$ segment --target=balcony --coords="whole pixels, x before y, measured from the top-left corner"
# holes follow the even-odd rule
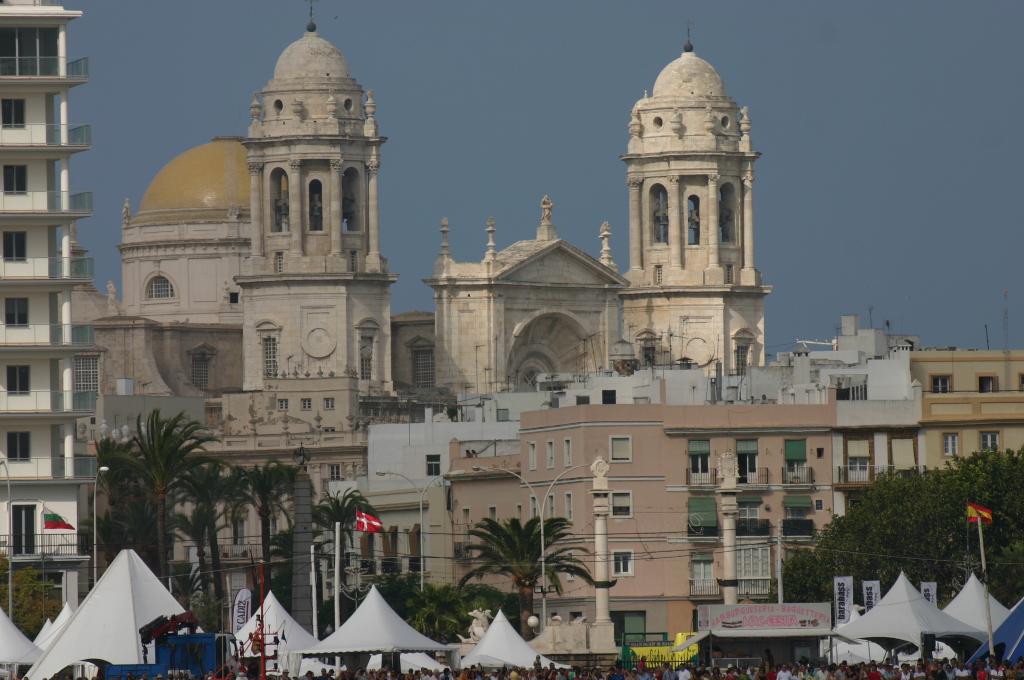
[[[89,59],[85,57],[65,62],[62,75],[61,58],[56,56],[25,56],[21,57],[0,57],[0,78],[30,78],[63,79],[78,81],[86,81],[89,76]]]
[[[408,572],[413,573],[418,573],[423,571],[423,561],[421,557],[417,556],[411,556],[407,558],[408,560]]]
[[[713,468],[707,471],[695,472],[690,469],[686,469],[686,486],[702,486],[713,487],[718,484],[717,471]]]
[[[394,574],[399,574],[401,571],[401,558],[394,556],[384,556],[381,560],[381,574],[385,575]]]
[[[769,519],[756,519],[740,518],[736,520],[736,536],[769,536],[771,528]]]
[[[359,560],[359,568],[361,573],[366,574],[376,574],[376,560],[372,558],[365,558]]]
[[[784,537],[795,538],[812,538],[815,534],[815,527],[813,519],[797,518],[788,518],[783,520],[782,531]]]
[[[74,126],[54,124],[27,124],[18,126],[6,125],[0,128],[0,146],[7,148],[22,147],[34,148],[39,147],[72,147],[87,148],[91,146],[91,125],[80,125]]]
[[[5,214],[12,215],[39,214],[48,215],[61,214],[76,217],[86,217],[92,213],[93,205],[93,196],[91,192],[85,192],[73,193],[65,191],[25,191],[23,192],[0,192],[0,215]]]
[[[73,533],[21,534],[15,533],[13,537],[9,534],[0,534],[0,555],[6,557],[13,556],[14,561],[23,560],[28,561],[37,559],[78,558],[87,557],[91,552],[88,539],[85,535]]]
[[[764,597],[768,596],[772,593],[773,585],[773,579],[769,577],[764,578],[739,578],[738,581],[737,595],[741,597]]]
[[[786,467],[782,469],[782,483],[786,485],[810,485],[814,484],[814,480],[813,469],[805,465],[800,465],[792,467]]]
[[[717,539],[719,535],[719,526],[706,526],[690,522],[687,523],[687,534],[690,539]]]
[[[0,391],[0,416],[23,415],[41,415],[65,413],[70,414],[85,414],[95,411],[96,393],[90,391],[68,392],[53,390],[28,390],[19,392],[9,391]]]
[[[227,560],[243,560],[247,561],[253,558],[258,559],[262,554],[262,546],[259,544],[236,543],[219,544],[220,558]]]
[[[31,324],[27,325],[0,325],[0,347],[7,348],[50,348],[60,346],[78,348],[91,347],[94,343],[94,327],[90,325],[70,325],[66,326],[58,324]]]
[[[705,598],[717,599],[720,595],[720,590],[718,580],[713,578],[707,579],[695,579],[691,578],[689,582],[689,595],[690,599]]]
[[[0,262],[0,279],[7,280],[75,280],[88,281],[92,280],[94,273],[93,257],[30,257],[28,258],[3,258]]]
[[[8,459],[8,469],[12,480],[31,480],[92,479],[96,477],[97,466],[95,456],[75,457],[69,460],[59,455],[49,457],[37,457],[25,459]]]
[[[740,486],[767,486],[769,483],[769,472],[768,468],[757,468],[756,470],[750,471],[740,471],[738,482]]]

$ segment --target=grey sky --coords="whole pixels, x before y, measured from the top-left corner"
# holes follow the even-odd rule
[[[1024,138],[1018,121],[1024,100],[1024,61],[1018,53],[1024,2],[717,2],[574,0],[318,1],[319,31],[343,51],[358,82],[375,92],[385,144],[381,173],[382,249],[400,278],[393,290],[392,312],[432,308],[431,292],[420,280],[429,273],[439,243],[438,220],[450,218],[455,257],[478,260],[484,253],[486,217],[496,217],[499,248],[534,234],[542,194],[552,195],[559,234],[596,255],[599,224],[611,221],[615,259],[627,265],[626,191],[622,164],[629,110],[665,65],[680,54],[687,20],[693,19],[695,51],[718,68],[733,99],[751,108],[754,147],[761,151],[755,193],[758,266],[775,289],[767,304],[767,344],[775,352],[797,337],[832,336],[840,313],[873,311],[874,325],[920,334],[927,345],[984,346],[984,324],[988,323],[993,347],[1002,346],[1002,290],[1009,289],[1011,346],[1024,347],[1024,289],[1019,271],[1024,245],[1020,203],[1024,188]],[[267,83],[278,54],[304,31],[306,4],[299,0],[67,0],[87,14],[73,26],[70,55],[91,57],[91,82],[71,93],[72,120],[94,124],[94,149],[73,161],[73,189],[95,192],[96,215],[79,226],[80,239],[97,259],[97,280],[121,278],[117,253],[121,200],[128,195],[136,206],[153,175],[173,156],[216,135],[244,135],[251,93]]]

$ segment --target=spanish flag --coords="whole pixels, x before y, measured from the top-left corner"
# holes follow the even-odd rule
[[[993,520],[992,511],[989,509],[976,503],[969,502],[967,506],[967,517],[969,523],[975,523],[980,522],[984,524],[992,524]]]

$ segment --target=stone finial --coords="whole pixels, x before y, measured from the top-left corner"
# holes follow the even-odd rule
[[[299,99],[294,99],[291,103],[291,110],[294,117],[301,120],[303,116],[305,108],[303,100]]]
[[[450,253],[448,237],[449,229],[449,222],[447,217],[441,219],[440,225],[441,241],[440,256],[448,258]]]
[[[537,233],[537,240],[544,241],[557,240],[558,237],[555,226],[552,221],[552,216],[554,204],[549,195],[544,195],[540,203],[541,211],[541,219]]]
[[[131,218],[131,203],[130,198],[126,197],[123,202],[122,207],[122,227],[126,228],[130,226]]]
[[[484,260],[486,262],[494,262],[496,255],[496,245],[495,241],[496,223],[495,219],[493,217],[489,217],[486,221],[487,243],[487,248]]]
[[[749,152],[752,150],[750,133],[752,127],[748,107],[742,107],[741,109],[740,128],[741,132],[740,147],[740,151]]]
[[[337,118],[337,113],[338,109],[337,102],[333,92],[331,92],[326,101],[326,110],[328,118],[334,119]]]
[[[673,114],[670,120],[670,128],[678,137],[682,138],[685,131],[685,127],[683,121],[682,113],[680,109],[676,109]]]
[[[258,97],[258,93],[254,92],[252,100],[249,107],[250,118],[254,121],[258,121],[262,115],[262,105]]]
[[[366,100],[364,105],[364,109],[366,116],[364,126],[364,135],[370,137],[376,137],[378,134],[378,127],[375,115],[377,110],[377,107],[372,90],[368,90],[366,94]]]
[[[704,128],[706,135],[713,135],[715,127],[714,115],[710,106],[705,107]]]
[[[601,251],[599,261],[604,265],[613,269],[618,269],[612,257],[610,245],[611,229],[608,221],[604,221],[600,227],[599,235],[601,243]]]
[[[638,111],[636,107],[634,107],[631,113],[630,124],[629,122],[628,130],[631,137],[637,138],[641,136],[643,131],[643,125]]]

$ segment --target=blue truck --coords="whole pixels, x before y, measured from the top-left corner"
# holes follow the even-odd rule
[[[148,678],[152,680],[159,675],[166,679],[172,674],[185,673],[194,678],[205,678],[211,671],[218,680],[234,679],[238,666],[236,640],[230,635],[199,632],[198,622],[191,611],[169,617],[161,616],[139,629],[140,639],[143,645],[145,664],[111,664],[103,668],[103,679],[108,680],[122,680]],[[153,643],[155,660],[150,664],[145,658],[145,651],[150,643]]]

